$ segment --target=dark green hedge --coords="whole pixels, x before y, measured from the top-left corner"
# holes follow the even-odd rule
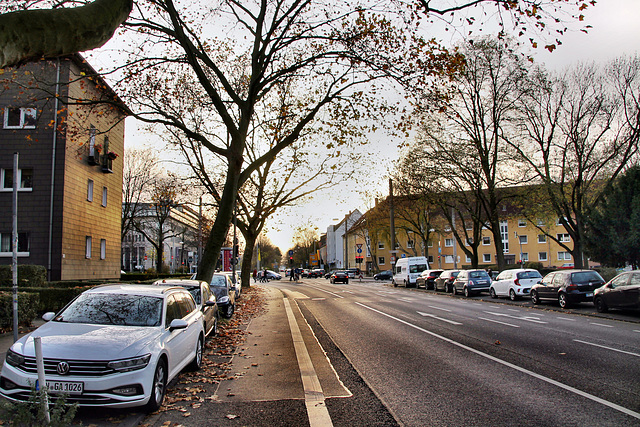
[[[57,288],[20,288],[20,292],[26,292],[35,294],[38,298],[35,312],[32,319],[43,313],[51,311],[56,312],[58,311],[74,298],[86,289],[89,289],[93,286],[75,286],[77,287]],[[3,287],[0,291],[11,295],[12,290],[11,288]],[[5,310],[4,304],[0,309],[1,310]],[[11,298],[9,298],[9,304],[12,304]],[[9,311],[12,312],[12,307],[9,307]]]
[[[46,283],[46,269],[44,266],[36,265],[18,265],[18,286],[27,285],[31,287],[44,286]],[[13,284],[13,276],[10,265],[0,265],[0,286],[9,286]]]
[[[31,322],[36,318],[38,313],[39,299],[38,293],[18,292],[18,321],[20,325],[27,326],[31,325]],[[12,329],[13,323],[13,295],[12,291],[8,292],[4,291],[0,291],[0,328],[7,329]]]

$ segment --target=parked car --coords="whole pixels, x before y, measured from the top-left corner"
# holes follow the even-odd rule
[[[359,268],[348,268],[346,271],[350,279],[351,278],[362,278],[362,276],[361,272]]]
[[[391,280],[393,276],[393,274],[391,270],[386,270],[378,273],[373,276],[374,280]]]
[[[202,317],[191,294],[183,287],[114,284],[97,286],[82,293],[57,314],[50,312],[42,316],[47,323],[16,341],[8,351],[1,373],[0,394],[10,400],[25,402],[29,400],[31,389],[38,378],[35,352],[34,337],[40,337],[45,368],[45,378],[51,394],[67,394],[67,403],[81,406],[124,407],[145,406],[150,412],[159,409],[164,400],[167,384],[187,365],[194,369],[201,368],[205,336]]]
[[[560,270],[548,274],[543,278],[541,282],[533,286],[531,290],[531,299],[534,304],[539,304],[543,301],[557,301],[562,308],[566,308],[572,304],[582,302],[593,301],[594,291],[605,283],[601,276],[596,271],[590,270]]]
[[[640,309],[640,269],[619,274],[606,284],[594,291],[594,304],[598,312],[605,312],[611,308],[636,310]]]
[[[349,278],[348,273],[345,271],[334,271],[330,277],[330,283],[334,284],[339,282],[342,283],[348,284]]]
[[[542,276],[536,269],[512,269],[501,272],[492,283],[490,287],[490,294],[492,298],[504,297],[508,297],[513,301],[521,297],[529,297],[530,293],[531,287],[542,280]]]
[[[417,278],[422,271],[430,269],[429,268],[428,258],[421,256],[419,257],[409,257],[399,258],[394,266],[392,282],[395,287],[401,284],[406,287],[414,286]]]
[[[214,273],[209,287],[215,294],[220,313],[227,318],[231,318],[235,310],[235,288],[228,275],[221,273]]]
[[[434,290],[437,291],[442,290],[450,294],[453,290],[453,283],[460,271],[458,270],[444,270],[438,277],[434,282]]]
[[[235,293],[235,299],[239,299],[241,295],[242,288],[240,278],[240,271],[236,271],[235,273],[235,281],[234,279],[233,272],[222,272],[222,274],[224,274],[228,276],[230,280],[234,287]]]
[[[435,280],[444,270],[424,270],[418,277],[416,280],[416,287],[425,287],[425,289],[433,289]]]
[[[485,270],[477,269],[479,270],[464,270],[460,271],[452,285],[452,292],[454,295],[459,292],[463,293],[466,297],[469,297],[476,293],[489,291],[491,283],[491,278]]]
[[[193,297],[199,310],[203,313],[205,336],[209,336],[210,334],[217,335],[218,329],[219,310],[217,304],[215,295],[211,290],[208,283],[204,281],[192,280],[170,279],[162,279],[154,282],[153,285],[160,286],[180,286],[188,290]]]
[[[267,270],[267,280],[281,280],[282,278],[282,276],[278,273],[271,270]]]

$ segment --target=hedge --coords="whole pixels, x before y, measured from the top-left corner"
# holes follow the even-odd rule
[[[32,322],[36,317],[38,313],[39,299],[38,293],[22,292],[18,292],[18,321],[19,325],[30,326]],[[13,323],[13,292],[0,291],[0,328],[5,329],[12,329]]]
[[[46,267],[39,265],[18,265],[18,285],[26,285],[33,287],[44,286],[46,282]],[[0,286],[9,286],[13,284],[13,274],[11,269],[11,265],[0,265]]]
[[[57,288],[48,287],[46,288],[21,288],[19,293],[24,292],[35,294],[38,298],[35,311],[31,320],[35,318],[39,314],[52,311],[56,312],[58,311],[79,294],[94,286],[75,286],[77,287]],[[6,288],[0,288],[0,293],[4,292],[11,295],[12,289],[4,287]],[[4,299],[3,301],[0,310],[5,310],[4,303]],[[12,303],[9,297],[8,305],[11,305]],[[12,306],[7,309],[12,313]],[[19,301],[19,308],[20,306],[20,299]]]

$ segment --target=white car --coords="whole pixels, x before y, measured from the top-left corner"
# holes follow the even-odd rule
[[[532,286],[540,282],[542,278],[541,274],[536,269],[512,269],[501,272],[492,283],[490,287],[490,294],[492,298],[505,297],[509,297],[512,301],[522,297],[529,297]]]
[[[98,286],[84,292],[57,314],[47,313],[42,317],[47,323],[16,341],[8,351],[1,373],[0,394],[11,401],[27,401],[37,377],[34,337],[41,337],[46,382],[51,394],[64,393],[68,395],[67,403],[77,403],[82,406],[121,407],[145,406],[148,411],[155,411],[162,405],[166,391],[166,385],[188,365],[195,370],[201,368],[204,345],[203,317],[190,293],[182,287],[114,284]]]

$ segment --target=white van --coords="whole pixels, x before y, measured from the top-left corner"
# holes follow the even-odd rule
[[[404,258],[399,258],[396,263],[393,270],[393,277],[392,282],[394,286],[401,284],[407,287],[415,286],[417,277],[425,270],[429,269],[428,261],[426,257],[406,257]]]

